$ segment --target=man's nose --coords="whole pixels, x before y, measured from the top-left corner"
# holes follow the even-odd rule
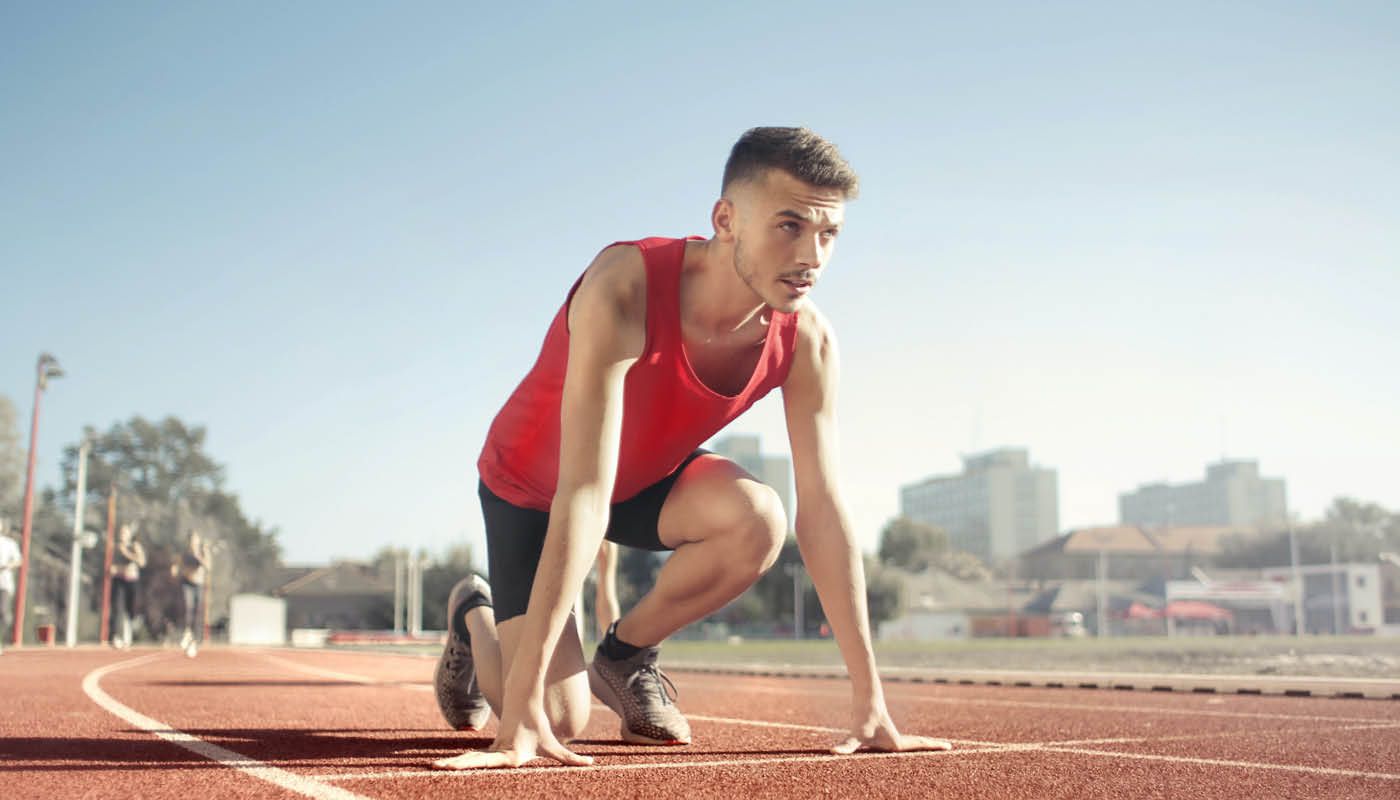
[[[802,238],[797,255],[797,260],[800,265],[813,268],[821,267],[823,250],[819,234]]]

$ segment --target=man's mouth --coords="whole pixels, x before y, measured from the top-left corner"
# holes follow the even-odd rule
[[[806,294],[811,288],[814,282],[810,280],[804,280],[793,278],[780,278],[780,281],[789,286],[795,292],[799,294]]]

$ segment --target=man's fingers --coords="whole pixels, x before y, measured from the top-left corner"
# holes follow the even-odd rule
[[[832,753],[840,755],[848,755],[857,751],[860,747],[862,743],[861,739],[855,737],[851,737],[832,747]]]
[[[547,744],[541,742],[541,752],[566,766],[590,766],[594,763],[592,757],[576,754],[561,744],[554,742]]]
[[[898,749],[902,751],[944,751],[953,749],[952,743],[947,740],[923,736],[903,735],[900,739]]]
[[[502,768],[519,766],[525,759],[520,758],[520,754],[513,751],[468,751],[458,756],[434,761],[432,766],[437,769],[448,770],[460,770]]]

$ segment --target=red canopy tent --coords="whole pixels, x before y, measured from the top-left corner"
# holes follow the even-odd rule
[[[1167,617],[1178,620],[1227,621],[1233,619],[1233,612],[1225,608],[1201,601],[1191,600],[1176,600],[1167,604],[1165,611]]]

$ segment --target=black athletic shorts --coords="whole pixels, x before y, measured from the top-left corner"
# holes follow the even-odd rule
[[[491,586],[496,623],[525,614],[545,539],[549,517],[548,512],[518,507],[500,498],[479,481],[478,493],[481,501],[488,554],[489,582]],[[679,475],[693,460],[711,451],[697,449],[671,474],[624,501],[612,505],[605,539],[629,547],[654,551],[671,550],[660,541],[658,526],[662,506]]]

